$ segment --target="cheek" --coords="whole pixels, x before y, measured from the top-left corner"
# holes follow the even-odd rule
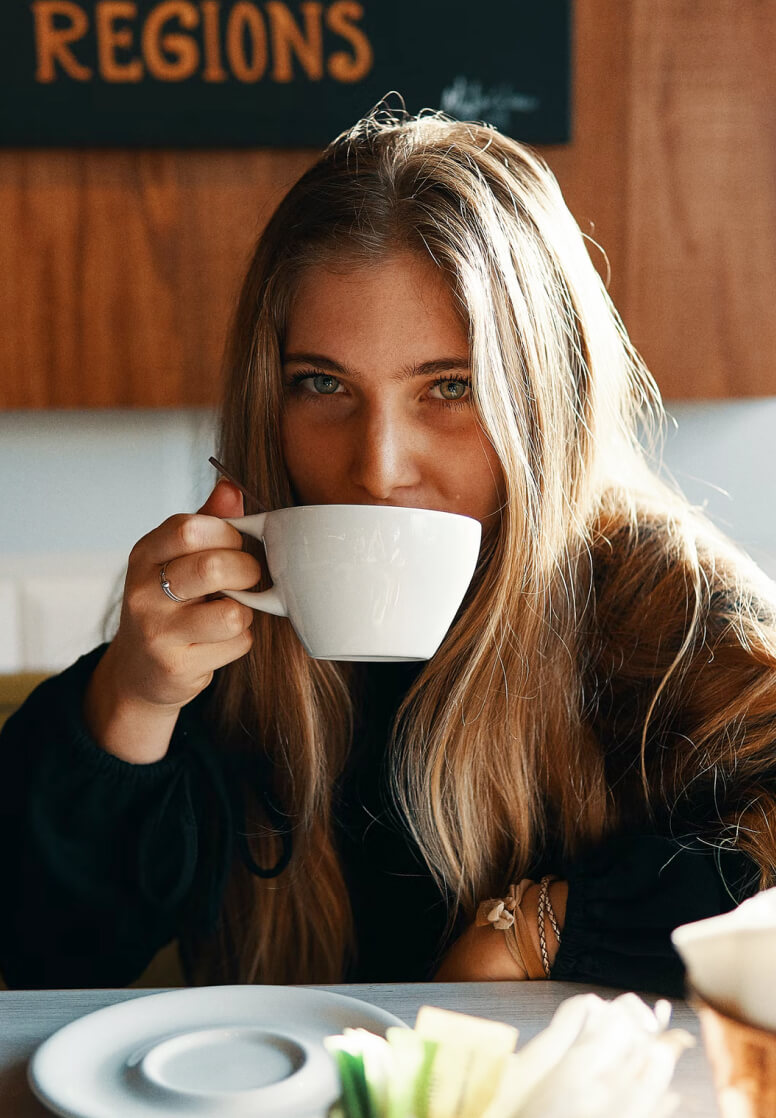
[[[493,515],[502,503],[504,490],[502,471],[498,457],[484,434],[473,432],[466,440],[465,445],[450,447],[448,453],[439,456],[438,463],[443,472],[447,474],[448,484],[453,483],[460,498],[461,510],[481,520]]]
[[[325,503],[333,478],[337,476],[339,456],[336,439],[330,430],[318,431],[315,426],[301,420],[291,408],[281,421],[281,447],[286,468],[291,484],[299,500],[303,503]]]
[[[302,438],[298,426],[293,420],[293,418],[286,415],[281,422],[281,447],[287,472],[293,488],[298,490],[300,482],[306,474],[309,467],[308,458],[309,442]]]

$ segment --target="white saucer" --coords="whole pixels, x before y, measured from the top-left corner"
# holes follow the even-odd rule
[[[40,1101],[56,1114],[71,1118],[148,1118],[153,1115],[211,1118],[323,1118],[340,1091],[335,1065],[321,1043],[325,1036],[341,1033],[345,1027],[362,1027],[383,1036],[390,1025],[404,1025],[397,1017],[368,1003],[331,992],[280,986],[213,986],[177,990],[132,999],[101,1009],[63,1027],[38,1048],[28,1066],[29,1085]]]

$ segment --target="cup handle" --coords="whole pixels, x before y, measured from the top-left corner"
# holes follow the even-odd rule
[[[277,588],[274,586],[267,590],[259,592],[232,590],[224,590],[225,595],[249,607],[278,616],[287,616],[287,609]],[[268,513],[260,513],[239,518],[224,518],[226,522],[243,532],[263,541],[264,522]]]
[[[266,591],[258,592],[227,590],[223,591],[224,595],[252,608],[278,616],[287,616],[287,610],[275,587],[272,587]]]

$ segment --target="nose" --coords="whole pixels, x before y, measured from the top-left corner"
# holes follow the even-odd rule
[[[372,501],[398,500],[404,492],[419,487],[421,479],[420,459],[422,452],[417,435],[407,417],[387,406],[365,409],[354,428],[351,458],[350,481]]]

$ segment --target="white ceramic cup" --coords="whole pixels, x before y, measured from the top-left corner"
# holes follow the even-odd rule
[[[439,647],[469,586],[479,555],[481,527],[477,520],[461,515],[414,508],[335,504],[290,507],[227,521],[237,529],[264,542],[273,588],[262,592],[228,591],[230,597],[253,608],[288,618],[310,656],[317,659],[357,661],[400,661],[429,659]]]
[[[776,951],[776,886],[752,896],[729,912],[677,927],[672,933],[672,941],[687,968],[689,982],[697,993],[716,1008],[754,1026],[776,1032],[776,968],[773,962]]]

